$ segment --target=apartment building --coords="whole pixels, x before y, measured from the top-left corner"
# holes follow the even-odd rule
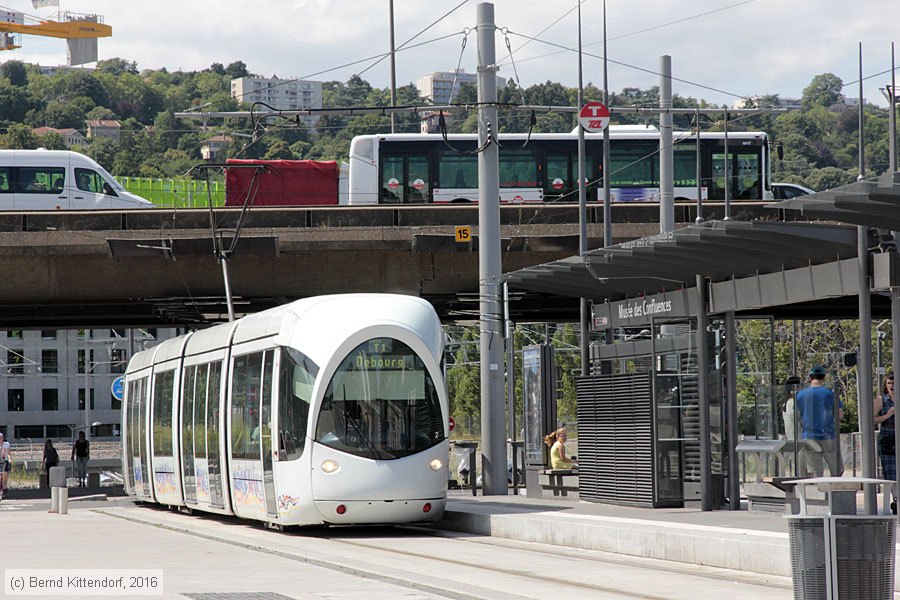
[[[242,77],[231,81],[231,96],[239,101],[251,104],[255,102],[262,102],[277,110],[288,110],[321,109],[323,105],[323,82],[292,79]],[[301,116],[301,120],[311,132],[315,132],[315,127],[318,120],[318,116]]]
[[[428,73],[416,82],[416,86],[420,96],[431,100],[434,105],[447,105],[454,99],[462,84],[467,83],[477,86],[477,74],[467,73],[462,69],[455,69],[448,71]],[[506,78],[497,77],[497,88],[506,86]]]
[[[112,395],[113,381],[123,374],[132,353],[151,347],[178,334],[178,330],[169,328],[140,330],[110,329],[76,330],[9,330],[0,332],[0,429],[8,441],[38,441],[48,438],[68,440],[80,429],[97,421],[100,425],[92,427],[92,436],[113,438],[119,434],[121,402]]]

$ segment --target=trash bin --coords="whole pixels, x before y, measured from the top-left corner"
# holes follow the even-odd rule
[[[788,516],[791,565],[795,600],[892,600],[894,596],[895,533],[896,519],[893,515],[858,515],[856,509],[856,494],[866,484],[887,483],[877,479],[845,477],[820,477],[792,481],[796,485],[799,499],[799,513]],[[817,491],[825,493],[827,504],[823,514],[810,514],[812,505],[806,501]]]
[[[457,455],[458,459],[458,465],[457,472],[459,479],[460,487],[470,487],[473,495],[477,495],[476,476],[476,456],[477,442],[453,442],[454,451]]]

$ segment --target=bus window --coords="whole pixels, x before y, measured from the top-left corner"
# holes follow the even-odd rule
[[[403,189],[400,182],[403,181],[403,156],[384,156],[382,160],[382,178],[380,196],[380,203],[398,203],[403,201]]]
[[[572,191],[574,182],[570,173],[570,153],[548,153],[546,155],[546,167],[545,174],[546,184],[545,197],[561,196]]]
[[[761,199],[760,173],[759,164],[759,154],[738,154],[738,162],[736,182],[738,187],[738,198],[750,200],[755,199]]]
[[[532,188],[538,186],[537,167],[533,154],[530,150],[509,150],[501,149],[499,155],[499,188]]]
[[[428,160],[426,156],[408,156],[407,180],[407,197],[406,202],[411,203],[427,203],[430,195]]]
[[[18,193],[35,194],[56,193],[55,184],[59,181],[59,191],[62,191],[62,182],[65,177],[65,168],[61,167],[19,167],[17,171]]]
[[[441,153],[439,163],[438,180],[443,188],[460,189],[478,189],[478,174],[477,155],[466,155],[449,152]]]
[[[77,189],[82,191],[113,196],[117,196],[111,187],[95,170],[80,168],[75,168],[75,176]]]
[[[659,159],[652,146],[645,146],[617,147],[612,145],[611,150],[609,175],[612,187],[659,187],[656,171]]]
[[[696,149],[694,145],[679,144],[674,150],[673,171],[675,187],[696,187]]]

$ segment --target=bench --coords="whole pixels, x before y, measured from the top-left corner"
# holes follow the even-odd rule
[[[568,496],[568,492],[578,492],[578,469],[545,469],[540,472],[540,483],[543,490],[549,490],[553,492],[553,496]]]

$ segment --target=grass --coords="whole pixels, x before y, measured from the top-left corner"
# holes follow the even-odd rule
[[[8,478],[8,489],[29,489],[39,487],[39,481],[40,471],[36,470],[26,470],[23,464],[14,464]]]

